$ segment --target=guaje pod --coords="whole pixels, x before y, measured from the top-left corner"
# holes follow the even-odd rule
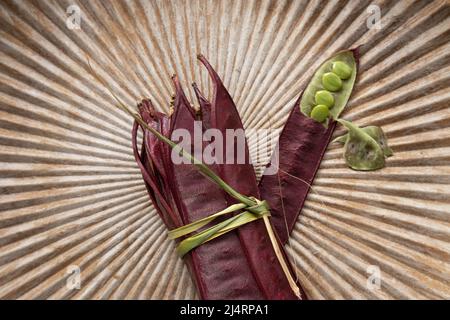
[[[282,242],[286,243],[298,217],[327,147],[336,125],[336,120],[343,110],[350,96],[356,77],[358,66],[358,50],[354,49],[338,53],[321,65],[312,78],[306,88],[295,103],[279,138],[278,145],[278,153],[274,153],[268,166],[279,166],[276,174],[264,174],[260,180],[259,187],[261,198],[267,201],[270,205],[273,223]],[[343,81],[343,87],[341,91],[333,93],[335,101],[334,106],[330,109],[331,119],[326,123],[319,123],[309,117],[311,110],[315,103],[315,92],[324,89],[321,83],[322,74],[331,71],[333,61],[343,61],[352,66],[353,72],[349,79]]]
[[[290,287],[286,277],[278,261],[263,221],[260,219],[239,227],[238,230],[242,245],[247,256],[249,263],[262,290],[266,299],[288,299],[293,300],[297,298]],[[212,81],[213,87],[213,94],[210,105],[211,107],[211,113],[210,124],[211,128],[218,129],[225,138],[227,129],[239,130],[244,135],[244,129],[239,114],[233,101],[218,75],[209,63],[203,56],[199,56],[200,61],[204,64],[208,71]],[[255,172],[251,163],[247,144],[245,140],[244,148],[245,160],[243,163],[237,163],[236,151],[235,154],[234,163],[224,163],[219,165],[219,174],[223,180],[240,193],[249,196],[260,198]],[[235,203],[235,199],[227,197],[228,205]],[[299,285],[301,292],[302,298],[307,298]],[[282,253],[286,256],[281,246]],[[232,146],[236,149],[236,143]],[[230,147],[231,143],[226,145]]]
[[[189,164],[174,166],[171,160],[169,149],[149,132],[144,130],[143,149],[139,155],[137,144],[137,132],[138,126],[135,122],[132,132],[132,143],[136,160],[144,178],[152,201],[162,219],[169,229],[180,226],[224,208],[226,204],[225,196],[220,189],[200,174],[196,168]],[[199,294],[202,299],[263,299],[264,297],[254,278],[236,233],[229,233],[196,249],[184,257],[198,289]],[[194,124],[193,113],[178,85],[178,98],[175,102],[175,114],[170,119],[166,116],[155,112],[149,100],[145,100],[138,106],[142,117],[148,125],[162,132],[166,136],[170,135],[171,130],[178,128],[192,129]],[[186,179],[190,183],[183,183]],[[169,205],[167,199],[171,200]]]
[[[206,299],[297,299],[289,284],[276,256],[264,225],[262,221],[255,221],[219,237],[198,247],[185,256],[185,260],[197,286],[200,297]],[[170,156],[171,151],[148,132],[144,132],[143,150],[140,155],[137,149],[137,124],[134,125],[132,137],[136,160],[146,181],[152,201],[168,227],[184,225],[218,212],[234,201],[220,188],[200,173],[196,167],[190,163],[174,164]],[[231,98],[212,67],[204,60],[213,78],[214,96],[212,104],[194,87],[201,106],[205,127],[212,127],[224,133],[226,129],[243,129],[238,113]],[[187,130],[193,138],[196,116],[183,92],[177,78],[173,77],[176,93],[174,101],[174,112],[171,118],[156,112],[148,100],[144,100],[139,107],[142,118],[152,127],[160,131],[167,137],[173,138],[172,133],[178,129]],[[245,195],[259,197],[256,179],[248,154],[246,144],[246,160],[244,164],[226,164],[210,165],[211,169],[220,175],[231,185]],[[165,207],[169,207],[170,216],[165,213]],[[281,247],[282,255],[287,256]],[[302,298],[306,298],[302,289]]]

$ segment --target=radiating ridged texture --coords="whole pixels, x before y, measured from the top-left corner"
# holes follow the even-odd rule
[[[132,156],[130,138],[131,120],[113,108],[115,102],[104,87],[89,74],[87,55],[100,77],[130,106],[143,97],[150,97],[161,110],[167,111],[171,91],[170,74],[177,73],[185,86],[195,80],[205,93],[209,83],[207,75],[195,60],[196,53],[202,52],[217,69],[233,97],[248,129],[273,128],[272,138],[276,139],[297,96],[315,68],[335,51],[362,44],[360,77],[344,117],[362,125],[382,125],[395,153],[383,170],[367,173],[352,171],[345,166],[340,146],[330,146],[290,242],[289,251],[305,289],[311,298],[450,298],[450,6],[444,1],[143,1],[17,1],[0,1],[0,298],[164,298],[197,298],[195,290],[183,262],[175,255],[173,243],[167,240],[165,229],[149,202],[141,176]],[[71,30],[66,26],[67,8],[75,2],[82,11],[81,30]],[[379,5],[382,13],[382,29],[367,27],[369,5]],[[371,264],[380,268],[382,288],[370,290],[367,285]],[[70,265],[81,268],[81,289],[70,289]],[[250,147],[254,159],[263,144],[252,143]],[[194,101],[192,89],[188,96]]]

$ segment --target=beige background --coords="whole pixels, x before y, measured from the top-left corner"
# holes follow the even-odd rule
[[[360,77],[344,117],[362,125],[382,125],[395,153],[383,170],[367,173],[355,172],[345,167],[340,146],[330,146],[314,184],[315,192],[310,194],[290,242],[291,257],[298,268],[298,274],[310,297],[338,299],[450,298],[450,89],[450,5],[444,1],[106,1],[17,1],[0,1],[0,298],[114,298],[165,299],[196,298],[195,290],[182,261],[175,255],[174,246],[166,237],[165,229],[149,202],[144,185],[131,153],[130,138],[131,120],[113,108],[114,101],[107,92],[87,71],[86,54],[92,57],[94,67],[121,99],[132,105],[143,97],[151,97],[160,109],[167,111],[171,92],[170,75],[177,72],[187,90],[190,82],[197,81],[205,92],[208,87],[207,73],[195,60],[196,53],[202,52],[216,68],[233,96],[247,128],[281,128],[293,103],[313,71],[324,59],[335,51],[363,44]],[[76,2],[81,10],[81,30],[71,30],[66,25],[67,7]],[[372,3],[381,7],[382,29],[367,28],[368,8]],[[67,286],[69,266],[81,267],[81,289],[72,291]],[[368,268],[373,264],[381,270],[381,289],[367,289]],[[251,152],[255,157],[256,145],[251,144]]]

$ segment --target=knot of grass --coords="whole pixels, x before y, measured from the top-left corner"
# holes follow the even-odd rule
[[[169,231],[168,235],[170,239],[176,239],[194,232],[209,224],[215,219],[224,215],[239,211],[239,213],[210,227],[196,233],[181,241],[177,247],[177,251],[180,256],[183,256],[190,251],[199,246],[211,240],[235,229],[245,224],[270,215],[270,209],[268,203],[264,200],[262,201],[253,197],[249,197],[252,201],[252,205],[241,203],[234,204],[221,211],[183,226],[179,228]]]
[[[247,207],[246,210],[257,215],[269,214],[270,216],[270,209],[269,205],[266,200],[260,200],[253,197],[250,197],[251,200],[255,201],[255,204],[256,205]]]

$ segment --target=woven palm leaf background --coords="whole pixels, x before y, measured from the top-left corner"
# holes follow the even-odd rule
[[[0,1],[0,298],[143,299],[169,299],[198,298],[188,272],[150,202],[139,170],[135,164],[130,143],[131,119],[114,108],[115,101],[104,87],[88,72],[87,55],[100,76],[130,107],[144,97],[150,97],[159,109],[167,112],[172,89],[170,75],[177,73],[194,104],[190,83],[196,81],[204,92],[210,92],[208,75],[196,60],[197,53],[203,53],[216,68],[235,101],[247,129],[273,128],[272,136],[276,140],[294,101],[318,65],[335,51],[362,45],[360,75],[353,95],[343,116],[360,125],[382,125],[396,154],[387,160],[387,168],[373,172],[355,172],[345,166],[340,145],[330,145],[291,238],[288,251],[298,270],[298,276],[310,297],[316,299],[351,299],[450,298],[450,5],[445,1],[315,1],[205,1],[201,0],[179,1],[7,1]],[[381,14],[380,25],[371,23],[378,7]],[[249,145],[253,158],[259,147],[256,142]],[[81,282],[79,288],[70,285],[75,274]],[[259,177],[264,163],[259,163],[256,168]],[[73,16],[80,12],[79,26]]]

